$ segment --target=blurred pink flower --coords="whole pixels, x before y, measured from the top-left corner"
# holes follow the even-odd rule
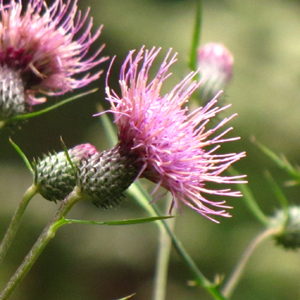
[[[114,115],[118,130],[119,144],[123,151],[136,158],[134,164],[140,170],[139,176],[144,177],[157,184],[155,191],[161,186],[170,191],[173,197],[172,207],[180,208],[181,202],[206,217],[215,221],[213,215],[227,217],[231,216],[224,210],[231,207],[225,205],[225,201],[215,202],[206,198],[203,194],[239,197],[241,193],[228,188],[215,190],[205,186],[210,182],[223,184],[244,183],[241,176],[220,176],[223,172],[235,162],[245,156],[245,152],[240,153],[216,154],[216,150],[220,148],[220,143],[233,141],[240,138],[223,138],[232,128],[229,128],[215,136],[217,130],[224,127],[235,115],[224,119],[210,129],[205,129],[211,119],[220,112],[226,109],[231,105],[220,108],[215,106],[217,99],[211,100],[205,107],[201,107],[188,114],[188,108],[182,106],[187,103],[193,92],[198,89],[200,84],[192,80],[197,73],[193,72],[188,75],[167,94],[160,96],[160,91],[164,82],[170,75],[169,68],[176,60],[176,54],[171,57],[171,49],[167,54],[154,78],[150,81],[148,77],[152,65],[160,50],[153,48],[149,50],[142,49],[134,56],[135,51],[130,52],[122,66],[120,74],[120,84],[121,92],[120,96],[106,84],[107,99],[111,104],[110,110]]]
[[[100,35],[102,26],[91,36],[91,31],[93,20],[88,18],[89,10],[83,15],[77,8],[77,0],[65,0],[55,0],[49,8],[44,0],[29,0],[25,7],[20,0],[11,0],[9,4],[5,4],[0,0],[0,73],[4,74],[0,78],[3,84],[1,88],[3,95],[9,93],[6,89],[13,88],[12,95],[23,92],[26,103],[33,105],[45,102],[45,98],[36,100],[35,95],[41,93],[48,95],[60,95],[77,88],[82,87],[97,79],[102,71],[97,71],[93,75],[85,74],[81,79],[74,75],[85,72],[97,66],[107,59],[99,56],[103,46],[91,56],[86,57],[90,47]],[[23,87],[16,86],[12,81],[22,81]]]
[[[215,43],[208,43],[198,49],[198,66],[200,70],[200,79],[203,80],[200,90],[203,101],[207,102],[219,92],[219,91],[224,89],[228,84],[232,78],[233,74],[233,65],[234,59],[232,55],[226,48],[223,44]]]

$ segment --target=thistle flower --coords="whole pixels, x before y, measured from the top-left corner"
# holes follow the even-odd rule
[[[77,9],[77,0],[66,0],[64,4],[62,0],[55,0],[49,8],[44,0],[29,0],[26,7],[22,5],[21,0],[11,0],[9,4],[5,4],[0,0],[0,105],[0,119],[4,120],[26,112],[30,106],[45,102],[45,98],[36,98],[37,93],[53,96],[63,94],[74,89],[82,87],[97,79],[101,75],[101,70],[92,75],[87,74],[80,78],[74,76],[89,70],[106,60],[99,56],[103,46],[90,57],[86,57],[90,47],[100,35],[102,26],[91,36],[92,18],[88,19],[89,10],[83,15]]]
[[[76,172],[81,160],[90,157],[98,152],[95,147],[90,144],[83,144],[75,146],[74,148],[68,150],[69,157],[75,169],[73,169],[64,151],[47,155],[44,155],[43,159],[39,159],[34,163],[35,175],[34,181],[36,186],[38,186],[39,193],[47,200],[52,201],[62,200],[71,193],[76,185]]]
[[[208,218],[214,220],[210,215],[231,216],[224,210],[231,207],[225,205],[225,201],[215,202],[206,198],[203,194],[239,197],[242,193],[228,189],[213,190],[206,187],[206,182],[221,183],[241,183],[244,176],[237,176],[233,177],[221,175],[230,165],[246,155],[243,153],[216,154],[221,143],[237,140],[239,138],[223,138],[232,128],[228,128],[218,135],[213,134],[236,115],[224,119],[212,129],[207,130],[206,126],[210,120],[220,112],[226,109],[231,105],[222,108],[214,107],[218,100],[214,99],[206,105],[188,114],[187,107],[182,108],[200,84],[192,80],[197,73],[193,72],[188,75],[166,95],[160,95],[161,88],[165,80],[171,75],[168,71],[170,67],[176,60],[176,54],[170,58],[171,50],[167,54],[153,80],[148,79],[151,66],[161,49],[144,50],[143,47],[134,58],[134,51],[130,52],[122,66],[120,76],[121,96],[111,90],[108,84],[108,78],[106,87],[107,99],[111,105],[110,112],[114,114],[115,120],[118,130],[119,143],[115,148],[111,159],[115,162],[124,158],[129,168],[131,176],[127,176],[131,184],[137,177],[144,177],[157,184],[155,190],[161,186],[170,191],[173,197],[173,201],[170,211],[174,206],[180,209],[180,202]],[[100,179],[104,172],[99,163],[101,159],[95,160],[95,155],[80,168],[79,180],[82,194],[90,197],[97,190],[101,188]],[[116,172],[118,166],[114,165],[115,183],[121,176],[125,178],[126,167],[122,168],[122,172]],[[109,164],[106,164],[106,177],[109,178]],[[89,177],[85,176],[89,172],[93,174]],[[92,200],[97,202],[97,196]],[[128,181],[124,187],[128,186]]]
[[[226,48],[223,44],[213,43],[209,43],[199,48],[198,53],[198,66],[200,70],[200,80],[204,80],[203,81],[200,88],[200,96],[204,103],[206,103],[220,91],[224,89],[228,84],[232,78],[233,72],[233,64],[234,60],[232,55]]]

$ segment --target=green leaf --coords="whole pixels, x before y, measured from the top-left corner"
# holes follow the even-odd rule
[[[108,225],[112,226],[121,225],[129,225],[138,224],[147,223],[160,220],[166,219],[173,218],[173,216],[160,216],[156,217],[152,217],[144,218],[133,219],[114,221],[102,221],[104,222],[94,221],[79,220],[71,219],[64,219],[63,223],[67,224],[76,223],[80,224],[99,225]]]
[[[74,96],[61,101],[51,106],[44,109],[40,110],[36,112],[30,113],[24,115],[16,116],[6,121],[6,124],[17,121],[19,121],[35,117],[53,110],[68,103],[83,97],[89,94],[96,92],[99,89],[95,89],[88,91]]]
[[[272,176],[270,172],[267,171],[265,174],[265,175],[269,182],[273,191],[273,192],[279,201],[281,205],[281,206],[286,213],[286,215],[288,215],[288,211],[289,205],[288,201],[283,192]]]
[[[126,300],[133,297],[133,296],[137,294],[135,293],[133,294],[120,299],[116,299],[119,300]]]
[[[18,153],[22,158],[25,164],[29,170],[32,174],[33,176],[34,174],[34,172],[32,167],[29,161],[24,153],[20,148],[20,147],[15,144],[10,137],[9,140],[11,144]]]
[[[60,140],[64,151],[67,159],[72,168],[75,178],[77,178],[76,175],[77,177],[76,169],[69,155],[68,150],[64,142],[62,137],[60,137]]]
[[[298,184],[300,183],[300,171],[291,165],[289,162],[283,155],[280,157],[277,155],[272,151],[265,146],[260,143],[253,138],[252,140],[264,154],[268,156],[272,161],[276,163],[277,166],[284,170],[291,176],[295,179]]]

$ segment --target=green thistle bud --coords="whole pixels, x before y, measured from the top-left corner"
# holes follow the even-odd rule
[[[107,208],[115,205],[119,203],[124,191],[132,184],[139,174],[139,169],[134,166],[134,161],[135,163],[137,158],[123,153],[122,148],[119,143],[115,147],[110,150],[104,151],[102,153],[98,153],[88,158],[85,158],[81,160],[77,176],[78,181],[77,186],[79,187],[80,193],[85,199],[91,202],[98,207]]]
[[[39,187],[39,193],[46,199],[50,201],[62,200],[71,193],[76,185],[76,170],[73,169],[68,160],[64,151],[61,152],[52,154],[53,155],[44,156],[43,159],[39,159],[35,164],[35,173],[34,180],[35,184]],[[78,145],[68,151],[68,153],[72,162],[75,167],[78,167],[81,159],[87,158],[98,152],[93,145],[87,144],[81,144],[83,145]]]
[[[300,207],[296,206],[288,208],[288,214],[282,210],[279,210],[272,219],[271,222],[272,226],[277,227],[282,226],[282,230],[277,234],[274,237],[277,243],[287,249],[291,249],[295,250],[300,248]]]

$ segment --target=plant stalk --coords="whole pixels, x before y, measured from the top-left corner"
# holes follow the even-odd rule
[[[279,229],[273,228],[267,228],[269,229],[265,230],[254,238],[248,246],[242,256],[236,267],[227,282],[222,290],[222,294],[227,298],[229,299],[232,295],[242,275],[246,265],[249,259],[256,248],[259,244],[267,238],[277,233]]]
[[[154,289],[153,300],[164,300],[166,296],[167,281],[168,273],[168,269],[172,245],[172,241],[168,234],[163,227],[159,232],[159,240],[157,256],[156,265],[156,271],[154,283]],[[168,226],[172,232],[174,231],[175,223],[176,218],[172,218],[172,219],[168,221]],[[166,201],[166,209],[165,214],[169,213],[168,212],[172,199],[168,194],[168,201]]]
[[[12,218],[11,222],[3,239],[0,246],[0,265],[3,260],[11,244],[19,226],[24,213],[26,208],[33,196],[37,194],[38,187],[36,185],[32,185],[32,186],[28,188],[18,206]]]
[[[5,300],[9,298],[9,297],[25,276],[31,268],[43,250],[50,240],[54,237],[57,230],[60,226],[64,224],[63,222],[59,222],[63,219],[73,206],[76,203],[83,198],[77,194],[75,189],[62,203],[58,210],[56,212],[53,217],[45,228],[40,236],[13,276],[12,277],[5,288],[0,295],[0,300]]]
[[[156,223],[160,230],[165,229],[170,237],[172,241],[173,245],[192,273],[194,275],[196,283],[200,285],[216,300],[226,300],[226,299],[219,290],[219,288],[216,283],[209,281],[199,269],[191,257],[187,252],[180,242],[176,236],[169,227],[165,220],[161,220],[156,222]],[[152,205],[148,205],[151,200],[149,195],[143,188],[139,182],[134,183],[128,190],[128,191],[147,212],[152,216],[161,216],[162,214],[155,203],[152,203]]]

